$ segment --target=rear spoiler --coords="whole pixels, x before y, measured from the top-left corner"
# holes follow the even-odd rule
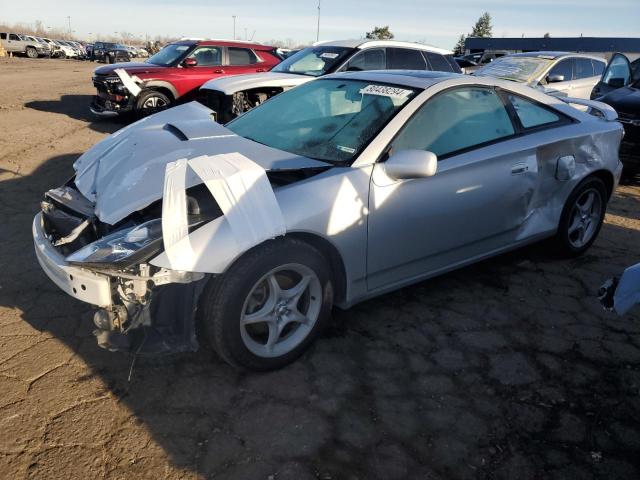
[[[589,108],[588,113],[601,118],[608,122],[616,121],[618,117],[617,112],[609,105],[599,101],[568,97],[556,97],[566,103],[571,104],[585,106]]]

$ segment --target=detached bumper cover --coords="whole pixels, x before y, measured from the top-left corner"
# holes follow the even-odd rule
[[[69,265],[61,254],[57,252],[46,237],[42,228],[42,219],[40,213],[35,216],[32,227],[36,256],[42,268],[49,278],[61,289],[78,300],[102,307],[109,307],[112,303],[111,286],[109,277],[97,274],[90,271]]]
[[[115,111],[106,109],[95,101],[91,103],[89,108],[92,113],[97,116],[104,117],[115,117],[119,115],[119,113]]]

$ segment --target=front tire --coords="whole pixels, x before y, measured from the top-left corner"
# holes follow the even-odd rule
[[[171,102],[170,98],[163,93],[155,90],[147,90],[141,92],[136,102],[136,106],[135,110],[139,117],[144,117],[158,112],[164,110],[170,106]]]
[[[237,367],[260,371],[273,370],[284,366],[299,357],[319,333],[329,320],[333,301],[333,284],[327,260],[318,250],[306,243],[295,239],[286,238],[271,241],[254,248],[238,260],[223,276],[212,279],[205,289],[201,298],[200,320],[203,333],[209,343],[225,361]]]
[[[32,47],[28,47],[26,51],[27,57],[30,58],[38,58],[38,53],[36,49]]]
[[[571,257],[583,254],[594,242],[601,228],[606,212],[608,197],[607,187],[600,178],[594,176],[585,178],[573,191],[565,204],[554,242],[556,249],[561,255]]]

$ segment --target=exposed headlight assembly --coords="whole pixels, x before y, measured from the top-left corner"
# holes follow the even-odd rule
[[[124,269],[147,260],[161,252],[163,248],[161,219],[155,219],[133,227],[123,229],[101,238],[69,255],[65,260],[69,263],[87,267]]]

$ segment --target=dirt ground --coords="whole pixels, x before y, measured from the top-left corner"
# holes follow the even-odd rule
[[[459,479],[640,479],[640,313],[621,319],[602,310],[594,294],[603,280],[640,261],[640,186],[621,186],[611,202],[605,226],[593,248],[581,258],[560,261],[548,255],[543,245],[533,246],[384,296],[335,315],[335,323],[304,357],[286,369],[268,374],[239,373],[205,352],[182,356],[164,367],[138,360],[128,381],[132,358],[99,349],[92,334],[91,309],[61,292],[42,273],[33,254],[30,227],[44,190],[62,184],[72,173],[71,164],[84,150],[123,124],[94,120],[88,112],[93,64],[73,61],[13,59],[0,61],[0,412],[0,477],[10,479],[169,478],[290,479]]]

